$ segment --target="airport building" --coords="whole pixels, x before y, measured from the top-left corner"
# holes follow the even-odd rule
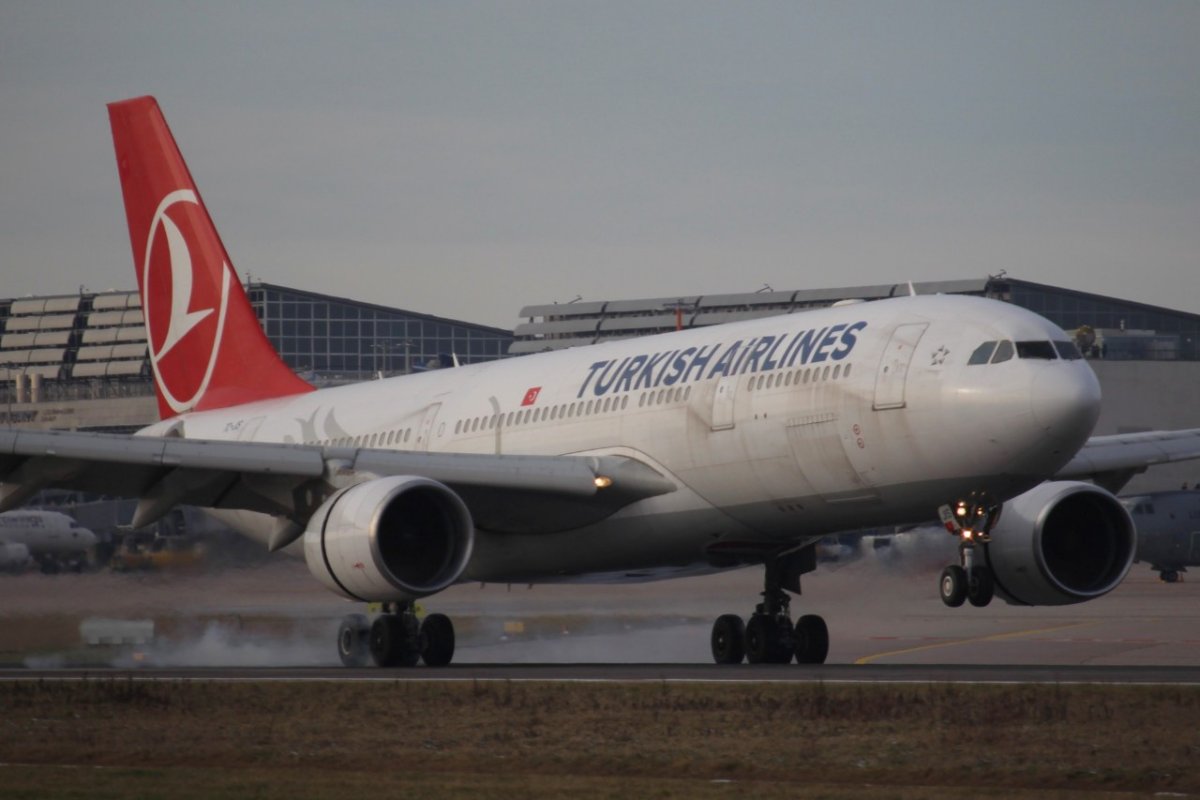
[[[631,337],[797,312],[852,300],[873,300],[909,294],[909,283],[824,289],[778,291],[767,289],[755,293],[709,295],[602,301],[577,301],[572,303],[528,306],[522,309],[510,353],[516,355],[596,343],[610,339]],[[985,297],[1009,302],[1038,313],[1068,331],[1078,331],[1081,348],[1090,357],[1120,360],[1200,361],[1200,316],[1105,296],[1014,279],[1003,275],[983,278],[911,284],[917,294],[959,294]]]
[[[25,427],[125,431],[151,424],[157,417],[140,296],[137,292],[122,291],[0,300],[0,420]],[[262,282],[246,285],[247,294],[269,339],[288,365],[316,385],[329,385],[446,366],[504,357],[513,339],[510,331]]]

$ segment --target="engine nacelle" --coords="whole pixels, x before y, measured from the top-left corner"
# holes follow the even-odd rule
[[[1092,484],[1076,482],[1048,482],[1040,485],[1006,503],[987,547],[987,559],[995,578],[996,592],[1010,603],[1024,605],[1063,605],[1091,600],[1106,594],[1119,584],[1131,567],[1136,549],[1136,531],[1129,513],[1112,494]]]
[[[33,562],[28,548],[25,544],[9,542],[11,543],[0,543],[0,570],[16,572],[25,569]]]
[[[374,479],[340,490],[325,501],[311,518],[304,535],[305,560],[312,574],[331,590],[348,598],[372,602],[412,600],[443,590],[457,581],[469,561],[475,540],[472,517],[462,500],[445,485],[427,478],[411,476],[392,476]]]

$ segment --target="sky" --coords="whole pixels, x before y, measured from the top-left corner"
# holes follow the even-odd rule
[[[1200,2],[1029,1],[865,2],[328,2],[0,2],[0,298],[136,286],[105,103],[144,94],[156,95],[240,275],[510,329],[523,306],[542,303],[833,287],[981,277],[996,274],[1200,312]]]

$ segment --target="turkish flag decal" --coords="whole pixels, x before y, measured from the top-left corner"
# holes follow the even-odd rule
[[[542,387],[539,386],[528,389],[521,403],[522,406],[528,406],[532,405],[536,402]]]

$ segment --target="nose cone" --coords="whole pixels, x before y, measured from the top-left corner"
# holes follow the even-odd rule
[[[1038,370],[1030,384],[1030,401],[1032,414],[1044,435],[1066,453],[1067,460],[1083,445],[1091,434],[1100,414],[1101,394],[1099,383],[1093,371],[1085,362],[1079,361],[1068,364],[1057,362]]]

